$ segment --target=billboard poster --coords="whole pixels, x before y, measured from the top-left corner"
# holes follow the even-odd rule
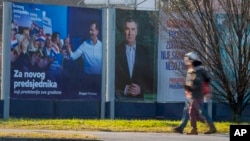
[[[177,52],[180,48],[177,48],[178,44],[175,39],[176,38],[177,38],[179,42],[182,38],[183,40],[182,32],[179,27],[175,27],[174,24],[171,24],[171,20],[164,12],[160,12],[160,18],[162,23],[160,24],[159,33],[159,41],[158,60],[159,64],[158,85],[158,93],[161,101],[183,101],[185,100],[184,87],[185,79],[183,75],[178,74],[178,71],[183,70],[185,72],[186,68],[183,61],[183,56],[179,56]],[[177,20],[176,24],[180,24],[186,25],[180,19],[179,22]]]
[[[157,65],[156,61],[157,52],[158,36],[157,32],[158,28],[154,22],[153,11],[144,11],[128,10],[116,9],[116,27],[115,38],[116,36],[115,45],[115,98],[122,101],[126,100],[145,101],[149,100],[152,101],[156,100],[157,95],[156,88],[157,80],[155,76],[157,75]]]
[[[52,5],[33,4],[25,3],[19,3],[13,2],[12,7],[11,43],[11,76],[10,92],[11,98],[28,99],[86,99],[99,100],[101,99],[102,59],[102,26],[102,10],[98,9],[73,7]]]

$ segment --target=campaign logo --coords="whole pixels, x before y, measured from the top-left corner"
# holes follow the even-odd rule
[[[184,87],[183,83],[184,85],[184,78],[169,78],[169,88],[174,89],[183,89]]]
[[[250,125],[230,125],[230,141],[240,141],[238,140],[243,141],[248,141],[250,136]]]

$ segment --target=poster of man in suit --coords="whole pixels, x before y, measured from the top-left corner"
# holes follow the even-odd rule
[[[152,12],[148,11],[118,10],[117,8],[116,13],[116,38],[115,45],[116,43],[115,52],[115,92],[116,100],[152,100],[156,100],[156,65],[157,43],[157,26],[154,25],[154,21],[152,16]]]

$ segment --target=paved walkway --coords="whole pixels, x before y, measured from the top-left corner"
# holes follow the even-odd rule
[[[78,131],[58,130],[34,130],[6,129],[0,129],[0,132],[42,132],[59,133],[57,132],[64,133],[71,133],[89,135],[94,136],[98,138],[102,141],[229,141],[229,134],[215,134],[207,135],[203,134],[195,135],[189,135],[173,133],[150,133],[130,132],[113,132],[93,131]]]

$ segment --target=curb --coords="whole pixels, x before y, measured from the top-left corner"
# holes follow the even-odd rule
[[[1,136],[0,141],[102,141],[100,140],[86,139],[58,139],[48,138],[50,139],[46,138],[42,139],[38,138],[18,138],[6,137],[2,137]]]

